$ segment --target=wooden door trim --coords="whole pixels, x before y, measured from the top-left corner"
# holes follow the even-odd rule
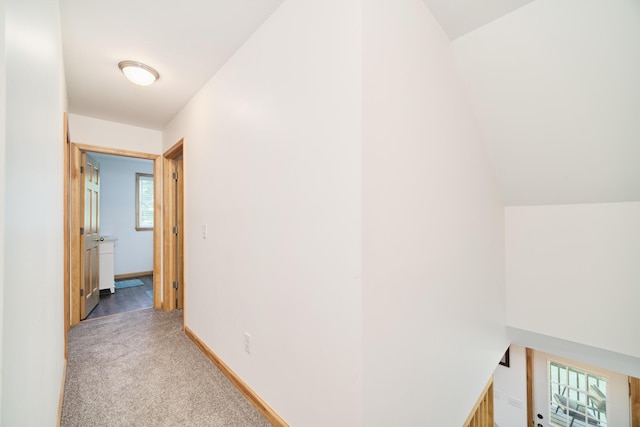
[[[172,183],[173,161],[165,157],[163,160],[163,242],[164,258],[166,261],[163,266],[164,287],[162,308],[166,311],[171,311],[175,309],[175,290],[172,285],[173,278],[175,277],[175,267],[174,263],[175,255],[173,225],[175,222],[175,215],[172,208],[175,206],[175,198],[172,189]]]
[[[70,219],[66,234],[68,233],[70,242],[65,243],[65,253],[69,258],[70,272],[68,285],[64,288],[69,289],[70,297],[65,297],[70,303],[70,313],[65,314],[65,332],[67,328],[67,322],[71,322],[69,326],[74,326],[80,323],[80,285],[81,281],[80,270],[80,255],[82,251],[82,244],[79,233],[75,232],[81,228],[80,208],[81,178],[79,173],[81,152],[86,151],[98,153],[153,160],[154,164],[154,174],[161,170],[162,156],[154,154],[70,142],[70,167],[68,171],[70,193],[65,196],[65,209],[68,205]],[[162,264],[161,237],[161,215],[155,215],[154,220],[153,244],[154,270],[153,280],[154,302],[155,309],[160,307],[158,295],[161,291],[161,283],[160,268]],[[154,202],[157,212],[161,212],[162,200],[162,184],[159,180],[160,185],[154,185]]]
[[[168,159],[176,159],[182,155],[184,151],[184,138],[181,138],[179,141],[174,144],[166,151],[162,154],[162,156]]]
[[[629,377],[629,391],[630,397],[631,419],[631,427],[640,427],[640,379],[633,377]]]
[[[273,427],[289,427],[289,424],[281,417],[253,390],[217,355],[191,330],[185,326],[183,331],[193,342],[212,362],[227,378],[236,388],[266,419]]]
[[[526,374],[527,402],[527,425],[531,427],[534,426],[534,422],[533,393],[533,372],[534,354],[534,350],[530,348],[526,348]]]
[[[79,172],[81,160],[81,149],[76,145],[71,142],[70,153],[70,169],[69,171],[71,184],[70,205],[70,211],[71,225],[68,231],[70,235],[70,248],[68,248],[70,260],[70,291],[71,295],[70,302],[70,327],[79,324],[81,315],[80,310],[81,261],[82,245],[79,230],[82,227],[81,222],[81,177]]]
[[[172,229],[176,222],[175,205],[177,201],[172,190],[172,174],[175,168],[175,161],[179,156],[183,155],[184,138],[182,138],[164,153],[162,162],[163,174],[163,239],[164,259],[168,261],[164,263],[163,268],[164,287],[162,308],[166,311],[171,311],[176,309],[176,292],[172,285],[172,282],[176,272],[174,260],[176,256],[174,235]],[[178,230],[178,239],[182,241],[184,234],[183,230]],[[183,282],[178,286],[184,286]]]
[[[137,158],[144,159],[154,160],[159,156],[156,154],[152,154],[148,153],[129,150],[120,149],[105,147],[91,145],[87,144],[77,143],[72,143],[77,146],[81,151],[86,151],[103,154],[115,155],[120,156]]]
[[[153,306],[156,310],[161,308],[161,299],[160,295],[162,291],[162,262],[163,258],[162,251],[162,187],[162,180],[155,178],[156,177],[162,177],[162,156],[158,155],[154,157],[154,211],[154,226],[153,248],[154,253],[153,274]]]
[[[176,160],[177,171],[180,178],[178,181],[177,198],[176,202],[177,204],[178,227],[184,231],[184,161],[183,157]],[[179,283],[182,283],[178,290],[178,294],[176,300],[179,304],[179,308],[184,308],[184,294],[185,288],[184,265],[184,232],[181,232],[178,237],[178,241],[177,243],[178,249],[177,266],[179,267],[179,271],[177,275]]]
[[[184,138],[182,138],[176,143],[162,154],[164,157],[170,159],[175,159],[184,153],[183,152]]]

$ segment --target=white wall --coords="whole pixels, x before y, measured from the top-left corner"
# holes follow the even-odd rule
[[[4,242],[5,214],[5,160],[6,138],[6,96],[0,95],[0,172],[0,203],[0,242]],[[4,292],[4,244],[0,244],[0,413],[2,413],[2,379],[3,365],[2,361],[3,333],[3,323],[4,315],[3,308],[4,304],[3,300]],[[5,46],[5,11],[4,0],[0,0],[0,94],[6,93],[6,69]]]
[[[109,235],[117,238],[115,245],[115,274],[126,274],[149,271],[153,271],[153,230],[136,231],[136,173],[142,173],[153,174],[153,160],[147,160],[116,156],[92,154],[99,162],[101,167],[100,222],[100,235]]]
[[[61,47],[58,1],[38,0],[27,2],[19,0],[6,0],[6,155],[4,283],[10,283],[4,289],[2,408],[0,423],[5,426],[51,426],[56,424],[58,404],[64,361],[63,310],[63,112],[65,108],[65,94]]]
[[[640,299],[640,264],[637,256],[640,252],[640,202],[627,203],[507,207],[506,212],[506,232],[507,322],[509,326],[635,357],[640,357],[640,342],[634,338],[634,325],[640,324],[640,311],[637,304]]]
[[[507,347],[504,322],[504,212],[475,121],[456,69],[449,41],[421,0],[365,0],[363,17],[363,362],[364,426],[462,425]]]
[[[361,426],[361,120],[360,3],[355,0],[287,0],[281,6],[168,126],[163,135],[165,150],[185,136],[186,324],[292,426]],[[244,352],[244,331],[251,333],[251,355]],[[208,239],[201,239],[201,224],[208,224]]]
[[[526,376],[526,349],[520,345],[510,344],[510,367],[498,365],[494,373],[494,415],[495,423],[501,427],[527,426],[527,416],[526,407],[527,403]]]
[[[640,197],[640,168],[636,165],[640,154],[640,122],[637,118],[640,104],[640,6],[636,0],[537,0],[454,41],[453,45],[495,164],[505,204],[510,205],[535,205],[639,201]]]
[[[75,114],[69,114],[69,121],[70,134],[72,142],[116,149],[134,151],[152,154],[162,154],[162,134],[160,131],[92,118]]]

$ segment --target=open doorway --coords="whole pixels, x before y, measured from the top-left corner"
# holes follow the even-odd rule
[[[153,238],[154,216],[154,189],[153,160],[91,152],[87,152],[99,165],[100,176],[99,221],[99,302],[84,318],[91,319],[113,314],[153,307]]]
[[[69,158],[68,164],[69,176],[68,217],[67,221],[69,225],[69,248],[70,270],[68,292],[65,292],[65,299],[69,301],[70,311],[69,316],[65,320],[65,325],[73,326],[79,323],[82,317],[87,314],[82,312],[82,303],[85,265],[83,255],[85,251],[84,232],[83,181],[84,177],[82,166],[83,153],[91,153],[95,156],[108,155],[125,157],[135,159],[145,159],[152,162],[153,175],[162,176],[162,157],[152,154],[128,151],[88,145],[69,143]],[[152,236],[153,245],[152,250],[152,283],[153,307],[160,308],[161,304],[160,292],[161,288],[161,221],[160,215],[154,215],[152,230],[148,231]],[[153,192],[154,211],[159,212],[161,207],[161,186],[155,185]],[[100,239],[102,237],[98,231],[96,238]]]

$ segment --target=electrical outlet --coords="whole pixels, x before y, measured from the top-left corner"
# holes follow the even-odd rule
[[[207,225],[206,223],[202,225],[202,239],[207,239]]]
[[[249,354],[251,354],[251,334],[245,331],[244,336],[244,342],[245,352]]]

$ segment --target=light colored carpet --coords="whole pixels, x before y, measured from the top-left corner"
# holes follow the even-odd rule
[[[140,286],[144,285],[144,283],[139,279],[129,279],[131,280],[126,280],[116,281],[114,285],[116,289],[121,289]]]
[[[145,309],[139,311],[119,314],[82,322],[69,332],[68,363],[61,423],[62,427],[81,426],[211,426],[266,427],[271,426],[182,331],[182,311],[163,312],[152,309]]]

